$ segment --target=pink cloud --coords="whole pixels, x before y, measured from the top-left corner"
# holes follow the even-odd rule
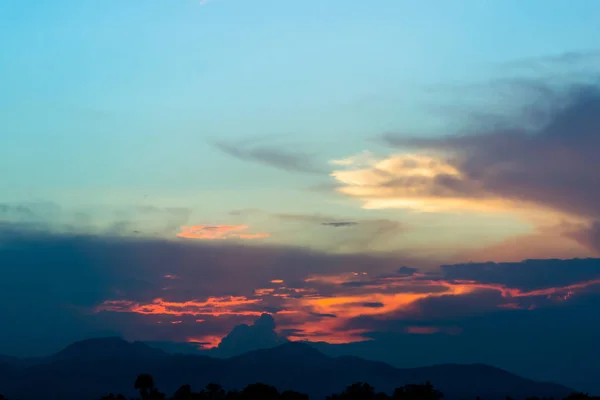
[[[193,226],[181,226],[181,232],[177,234],[178,237],[191,239],[212,240],[222,240],[235,238],[244,239],[257,239],[269,237],[270,235],[266,233],[235,233],[240,231],[244,231],[250,228],[246,225],[218,225],[214,226],[204,225],[197,225]]]

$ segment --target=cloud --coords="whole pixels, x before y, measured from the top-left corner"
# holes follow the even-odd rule
[[[259,302],[259,299],[249,299],[243,296],[228,296],[224,297],[210,297],[203,301],[197,301],[193,300],[181,302],[166,301],[160,298],[155,299],[150,303],[143,304],[137,303],[127,300],[107,300],[95,309],[95,312],[118,312],[135,313],[145,315],[152,315],[195,316],[210,315],[216,317],[223,315],[233,315],[250,316],[261,315],[261,312],[249,310],[245,307]]]
[[[399,268],[398,267],[397,274],[404,276],[413,276],[416,272],[417,274],[418,269],[404,266],[403,266]]]
[[[513,68],[521,68],[543,70],[550,68],[564,69],[566,67],[580,66],[594,63],[595,61],[600,60],[600,50],[596,49],[589,49],[591,50],[573,51],[563,52],[563,53],[537,57],[531,57],[510,62],[503,65],[504,67]]]
[[[498,284],[527,291],[531,291],[550,287],[571,285],[579,282],[600,279],[600,264],[597,259],[574,259],[569,261],[567,268],[564,260],[526,260],[522,262],[498,263],[493,262],[444,265],[439,268],[444,278],[455,281],[474,281],[484,284]]]
[[[398,262],[397,258],[362,255],[336,255],[291,247],[243,246],[227,240],[209,244],[202,240],[178,241],[141,236],[133,238],[120,236],[61,233],[45,230],[37,226],[4,223],[0,225],[0,301],[11,306],[0,309],[0,319],[14,321],[0,332],[0,353],[45,354],[73,341],[116,330],[129,339],[179,341],[221,338],[234,326],[252,319],[264,312],[276,313],[276,318],[292,318],[289,307],[298,299],[315,291],[303,281],[312,274],[337,274],[354,270],[366,270],[383,273],[393,271]],[[44,341],[31,329],[37,322],[46,325]],[[416,263],[413,258],[401,262]],[[274,289],[272,293],[260,289]],[[177,325],[171,321],[183,321]]]
[[[589,248],[594,249],[600,254],[600,220],[595,220],[591,222],[579,226],[575,229],[568,230],[565,235],[572,238],[581,244]]]
[[[273,347],[288,341],[275,331],[276,324],[272,316],[268,314],[262,314],[252,325],[242,324],[235,326],[230,333],[223,338],[215,349],[215,353],[220,356],[227,357],[258,349]]]
[[[335,228],[344,227],[354,226],[358,224],[357,222],[345,221],[342,221],[338,222],[325,222],[321,225],[333,227]]]
[[[237,210],[232,212],[237,218],[252,218],[258,221],[271,220],[279,226],[290,225],[285,227],[285,232],[289,234],[294,243],[298,243],[299,238],[306,237],[306,232],[311,232],[309,239],[312,246],[325,251],[352,253],[370,251],[388,251],[392,248],[397,249],[395,245],[402,236],[409,231],[409,226],[402,221],[382,218],[361,218],[351,221],[348,217],[320,214],[273,213],[254,209],[252,210]],[[330,228],[341,228],[336,230],[335,235],[331,235]],[[319,231],[315,225],[318,225],[323,228]],[[320,240],[321,236],[327,240]]]
[[[502,114],[496,113],[493,107],[488,114],[495,117],[486,119],[465,117],[463,131],[443,136],[384,135],[384,141],[399,152],[359,165],[350,158],[330,174],[339,183],[344,185],[337,190],[343,194],[360,199],[366,209],[401,208],[424,212],[465,213],[491,214],[495,213],[512,214],[539,227],[569,223],[583,226],[580,234],[563,235],[597,250],[597,245],[593,238],[594,227],[600,219],[600,175],[596,173],[600,165],[595,149],[600,148],[600,86],[593,79],[572,83],[562,81],[551,84],[541,80],[521,78],[512,80],[511,86],[522,90],[511,92],[514,111]]]
[[[380,308],[384,307],[384,304],[381,302],[364,302],[366,303],[362,303],[362,307],[373,308]]]
[[[311,312],[310,315],[313,316],[323,318],[337,318],[337,315],[333,314],[321,313]],[[300,332],[303,330],[299,329],[295,329],[296,333]]]
[[[208,240],[240,239],[260,239],[269,237],[270,235],[266,233],[258,233],[254,234],[242,233],[235,233],[237,232],[247,230],[249,227],[245,225],[219,225],[215,226],[199,225],[193,226],[181,226],[181,232],[176,235],[182,238]]]
[[[600,121],[600,86],[593,84],[583,84],[561,88],[545,87],[551,94],[537,104],[528,106],[527,116],[516,120],[508,120],[501,126],[482,127],[478,132],[439,138],[423,138],[387,136],[388,143],[405,148],[446,153],[451,155],[447,162],[449,168],[454,168],[455,174],[438,174],[444,177],[436,180],[436,190],[453,192],[457,197],[469,199],[481,197],[546,206],[558,211],[587,218],[600,218],[600,177],[594,172],[599,165],[593,149],[600,146],[600,136],[596,128]]]
[[[406,332],[410,334],[431,334],[440,332],[442,330],[438,327],[426,326],[409,326],[407,327],[406,328]]]
[[[268,312],[277,323],[276,331],[293,339],[342,343],[368,340],[373,332],[388,330],[406,333],[409,326],[439,328],[439,334],[448,334],[454,327],[463,328],[462,321],[478,315],[500,312],[508,313],[572,307],[597,294],[600,287],[600,260],[564,260],[450,265],[427,271],[397,266],[420,263],[396,256],[336,255],[288,247],[244,246],[227,241],[208,244],[203,241],[184,241],[50,233],[14,226],[0,229],[0,265],[9,266],[0,269],[0,301],[7,306],[0,309],[0,319],[14,321],[0,332],[0,352],[39,352],[104,332],[117,332],[129,339],[217,344],[235,326],[249,323]],[[29,345],[40,333],[29,327],[44,324],[44,339]]]
[[[265,165],[290,172],[296,172],[321,175],[327,172],[324,168],[318,166],[314,161],[314,157],[296,150],[287,150],[280,147],[272,147],[246,141],[241,143],[236,144],[221,142],[214,142],[213,145],[226,154],[241,160]]]
[[[32,229],[68,233],[97,234],[117,236],[170,236],[176,233],[182,225],[186,224],[191,214],[191,209],[180,207],[159,207],[148,204],[117,206],[87,207],[83,206],[72,209],[67,209],[56,203],[45,201],[38,201],[34,202],[12,203],[0,203],[0,220],[22,226],[26,224]]]
[[[455,211],[480,211],[485,212],[500,209],[506,201],[487,195],[482,188],[475,183],[464,180],[462,173],[449,163],[435,157],[420,155],[394,155],[380,161],[373,166],[366,168],[350,168],[333,171],[330,175],[344,185],[338,191],[349,196],[361,198],[364,202],[363,209],[404,208],[428,212]]]

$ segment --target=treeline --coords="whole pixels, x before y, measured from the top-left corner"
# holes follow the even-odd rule
[[[289,390],[280,392],[273,386],[261,383],[250,384],[243,389],[226,391],[219,384],[213,383],[209,384],[202,390],[194,393],[189,385],[182,385],[170,398],[156,388],[152,376],[148,374],[142,374],[137,377],[134,386],[140,393],[140,400],[309,400],[309,396],[299,392]],[[343,392],[327,396],[325,400],[443,400],[443,393],[438,390],[429,382],[422,384],[411,384],[396,388],[391,396],[382,392],[376,392],[374,387],[366,383],[359,382],[347,387]],[[589,396],[585,393],[573,393],[562,400],[600,400],[600,397]],[[98,400],[139,400],[137,399],[127,399],[124,395],[111,393]],[[555,400],[550,398],[531,397],[525,400]],[[0,395],[0,400],[7,400],[4,396]],[[478,397],[473,400],[485,400]],[[505,400],[512,400],[509,396]]]

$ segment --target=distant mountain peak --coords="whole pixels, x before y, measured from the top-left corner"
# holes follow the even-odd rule
[[[103,338],[95,338],[77,341],[50,357],[54,361],[59,360],[82,359],[132,358],[153,358],[167,355],[166,353],[158,349],[149,346],[141,342],[129,342],[119,337],[107,337]]]
[[[230,359],[240,362],[246,362],[258,364],[271,363],[298,364],[306,365],[307,364],[322,364],[330,361],[333,359],[306,343],[300,342],[288,342],[278,346],[264,349],[260,349],[248,352],[244,354],[233,357]]]

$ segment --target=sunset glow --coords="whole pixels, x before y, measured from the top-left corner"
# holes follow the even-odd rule
[[[261,349],[314,349],[330,357],[351,356],[408,368],[449,364],[488,365],[528,378],[600,395],[600,317],[600,0],[397,1],[287,0],[5,1],[0,9],[0,131],[0,337],[0,364],[9,363],[28,382],[30,360],[47,360],[74,342],[109,336],[136,343],[135,355],[145,344],[165,352],[230,359]],[[69,393],[92,393],[82,374],[75,374]],[[340,385],[352,382],[312,366],[309,370]],[[198,382],[184,379],[200,394],[212,375],[197,374]],[[126,392],[107,387],[94,398],[134,394],[132,384]],[[157,387],[169,398],[177,383],[157,378]],[[300,377],[275,369],[275,386]],[[218,384],[240,390],[242,381],[234,374]],[[0,393],[10,399],[31,400],[1,387]],[[374,381],[376,397],[393,388]],[[38,385],[41,391],[54,387],[50,378]],[[173,371],[148,365],[148,370],[130,372]],[[386,370],[370,363],[369,374]],[[237,359],[213,365],[241,365]]]
[[[252,297],[232,297],[210,298],[204,301],[174,302],[156,298],[152,303],[145,304],[129,301],[107,300],[96,311],[131,313],[159,316],[184,316],[203,317],[194,321],[203,322],[208,317],[236,316],[255,317],[267,311],[270,305],[277,304],[280,310],[274,314],[281,319],[278,330],[292,332],[287,335],[298,340],[325,341],[332,343],[344,343],[367,340],[363,335],[369,329],[347,329],[347,324],[357,317],[371,317],[383,320],[397,318],[420,318],[423,311],[420,304],[426,299],[468,296],[477,293],[497,293],[502,300],[489,307],[501,309],[533,309],[538,305],[567,300],[580,291],[600,284],[600,279],[581,282],[561,287],[551,287],[534,290],[525,290],[498,284],[481,283],[474,280],[453,280],[437,279],[420,274],[407,277],[385,277],[372,281],[364,280],[363,275],[349,274],[337,276],[314,276],[305,280],[308,286],[300,288],[270,288],[256,289]],[[410,334],[429,334],[438,332],[455,333],[455,331],[426,326],[407,326],[404,331]],[[327,291],[335,291],[334,295],[321,295],[318,289],[309,284],[326,285]],[[214,343],[217,336],[213,335],[204,340],[201,336],[193,340]],[[183,322],[178,320],[170,323],[177,324]]]

